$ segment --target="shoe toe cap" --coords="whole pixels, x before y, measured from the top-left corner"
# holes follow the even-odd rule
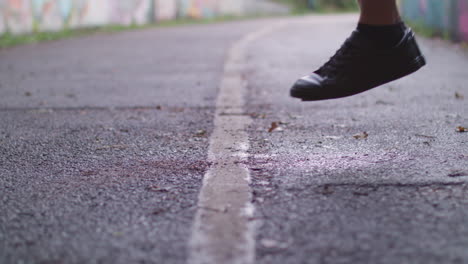
[[[291,96],[296,97],[301,97],[306,96],[312,94],[317,90],[321,89],[321,83],[323,80],[323,78],[316,74],[312,74],[312,75],[305,76],[297,80],[291,89]]]

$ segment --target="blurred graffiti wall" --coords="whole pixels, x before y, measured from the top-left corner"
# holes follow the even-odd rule
[[[173,19],[181,17],[202,18],[231,14],[240,15],[245,11],[243,7],[245,1],[256,1],[254,0],[0,0],[0,34],[7,32],[16,34],[45,31],[55,31],[63,29],[96,26],[110,24],[141,24]]]
[[[407,20],[417,24],[419,26],[423,26],[431,29],[436,34],[444,36],[456,40],[468,41],[468,0],[400,0],[400,6],[403,17]]]

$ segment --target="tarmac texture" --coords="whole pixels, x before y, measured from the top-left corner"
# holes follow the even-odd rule
[[[289,88],[296,79],[313,71],[332,55],[355,27],[356,15],[319,15],[149,29],[113,34],[102,34],[0,50],[0,263],[187,263],[189,256],[189,243],[203,177],[211,165],[207,156],[216,108],[216,99],[227,54],[233,43],[250,33],[280,22],[284,25],[249,44],[243,76],[247,85],[245,113],[254,120],[246,130],[251,148],[245,164],[250,170],[254,211],[256,263],[468,263],[468,133],[457,132],[457,127],[468,127],[468,52],[456,45],[439,40],[418,39],[429,65],[413,75],[362,94],[343,99],[305,103],[289,97]]]

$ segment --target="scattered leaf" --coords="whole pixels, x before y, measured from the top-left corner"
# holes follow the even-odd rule
[[[266,114],[251,113],[250,116],[255,119],[264,119],[266,118]]]
[[[432,136],[425,135],[421,134],[415,134],[416,137],[419,137],[431,139],[436,139],[436,137]]]
[[[353,192],[353,195],[356,196],[369,196],[369,193],[365,192],[362,192],[357,191]]]
[[[156,209],[150,214],[155,215],[159,215],[168,211],[167,209],[162,208],[158,208]]]
[[[455,94],[455,98],[458,99],[462,100],[463,98],[464,100],[464,95],[457,92]]]
[[[157,186],[158,185],[149,185],[151,186],[147,186],[146,189],[147,191],[156,192],[169,192],[170,190],[170,188]]]
[[[185,111],[185,108],[181,107],[171,107],[170,109],[169,107],[169,112],[176,113],[180,113]]]
[[[364,133],[354,135],[352,136],[356,139],[364,139],[368,138],[369,134],[366,132],[362,132]]]
[[[274,131],[275,129],[279,128],[279,126],[277,122],[273,122],[272,121],[271,126],[268,131],[270,133]]]
[[[464,132],[468,132],[468,129],[464,127],[460,126],[458,126],[456,131],[461,133]]]
[[[323,195],[330,195],[334,193],[334,191],[329,185],[325,185],[321,191],[319,192]]]
[[[393,105],[393,103],[381,100],[379,100],[375,102],[377,103],[375,104],[380,105]]]
[[[202,129],[200,131],[199,129],[196,133],[196,136],[201,137],[206,135],[207,133],[207,131]]]
[[[90,176],[95,175],[95,172],[90,170],[91,171],[84,171],[82,172],[82,176]]]

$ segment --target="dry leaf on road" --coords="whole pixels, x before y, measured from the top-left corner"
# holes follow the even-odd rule
[[[370,135],[366,132],[362,132],[364,133],[354,135],[352,136],[356,139],[365,139]]]
[[[196,130],[195,136],[200,137],[205,136],[207,133],[207,131],[202,129],[197,131]]]
[[[275,129],[279,128],[279,126],[277,122],[273,122],[272,121],[271,126],[268,131],[270,133],[274,131]]]

